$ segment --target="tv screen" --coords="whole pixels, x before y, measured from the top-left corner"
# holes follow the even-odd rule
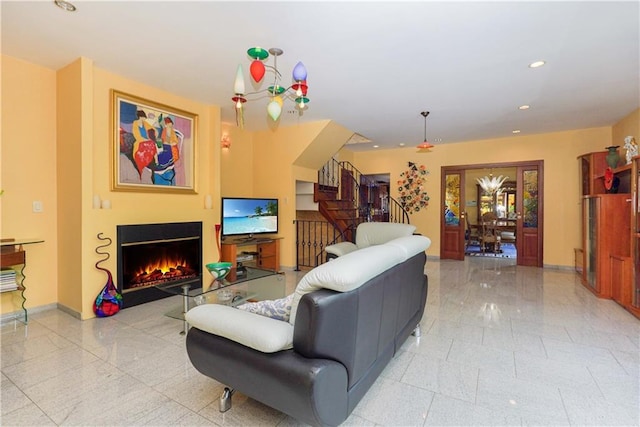
[[[268,198],[239,198],[223,197],[221,205],[222,216],[221,225],[221,236],[228,236],[247,235],[250,237],[255,234],[278,233],[278,199]]]

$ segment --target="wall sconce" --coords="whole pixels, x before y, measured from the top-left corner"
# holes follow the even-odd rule
[[[224,149],[229,149],[231,144],[230,137],[227,135],[229,134],[223,134],[221,140],[221,147]]]

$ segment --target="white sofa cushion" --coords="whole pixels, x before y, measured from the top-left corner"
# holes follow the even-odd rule
[[[294,294],[289,322],[293,325],[295,321],[296,311],[301,298],[305,294],[322,288],[345,292],[355,289],[367,281],[406,259],[404,253],[394,248],[383,245],[378,245],[358,250],[337,258],[321,265],[308,272],[300,281],[297,286]]]
[[[345,255],[358,249],[358,248],[354,243],[346,241],[347,242],[341,242],[331,245],[325,246],[325,250],[327,253],[335,255],[339,257]]]
[[[385,244],[391,246],[404,253],[406,259],[408,259],[420,252],[422,252],[429,248],[431,244],[431,241],[427,236],[416,235],[412,236],[401,237],[394,239],[390,241]]]
[[[219,304],[205,304],[193,308],[186,313],[185,318],[190,325],[200,330],[224,337],[256,350],[266,353],[272,353],[293,347],[293,326],[289,323]]]
[[[355,244],[360,249],[375,245],[383,244],[395,238],[406,236],[411,236],[417,227],[409,224],[377,222],[365,222],[360,224],[359,224],[356,230],[356,237]]]

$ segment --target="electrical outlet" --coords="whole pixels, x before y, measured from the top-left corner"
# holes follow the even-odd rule
[[[33,201],[33,212],[36,213],[42,213],[43,211],[43,205],[42,201]]]

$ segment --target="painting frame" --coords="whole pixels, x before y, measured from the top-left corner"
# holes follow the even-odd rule
[[[116,90],[111,88],[111,186],[114,191],[176,193],[197,194],[195,182],[196,172],[195,155],[197,144],[198,115],[193,113]]]

